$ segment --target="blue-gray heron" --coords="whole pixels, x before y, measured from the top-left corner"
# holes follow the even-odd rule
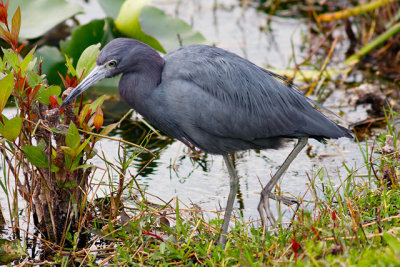
[[[307,143],[309,137],[320,141],[331,138],[352,137],[349,130],[333,122],[313,107],[310,100],[281,79],[279,75],[259,67],[239,56],[219,48],[203,45],[192,45],[179,48],[161,57],[157,51],[145,44],[136,40],[124,38],[118,38],[107,44],[101,51],[96,61],[97,66],[72,92],[63,102],[61,107],[66,105],[96,82],[122,74],[119,84],[119,93],[128,104],[154,126],[167,134],[189,146],[193,145],[208,153],[223,155],[230,177],[230,190],[220,236],[218,242],[224,245],[234,202],[238,187],[238,177],[229,153],[250,149],[278,149],[287,138],[298,138],[297,144],[281,166],[262,191],[258,208],[264,227],[266,223],[266,217],[272,222],[276,221],[269,207],[269,197],[291,204],[294,200],[272,194],[273,188],[290,164]]]

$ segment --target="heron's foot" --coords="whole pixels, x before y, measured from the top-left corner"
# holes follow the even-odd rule
[[[267,191],[263,191],[261,194],[260,201],[258,206],[258,210],[261,218],[262,220],[263,227],[266,227],[267,223],[266,218],[270,221],[271,225],[275,225],[276,221],[276,220],[271,210],[269,202],[269,199],[273,199],[277,201],[281,201],[284,205],[290,206],[294,204],[296,204],[296,212],[300,204],[295,198],[285,197]],[[265,211],[265,215],[264,217],[264,213]]]
[[[272,226],[273,225],[276,223],[276,220],[270,208],[270,206],[269,199],[274,197],[271,196],[271,192],[262,192],[261,194],[260,201],[258,205],[258,211],[260,215],[262,222],[263,227],[266,229],[267,225],[267,217],[270,222]],[[265,216],[264,214],[265,211]]]
[[[220,245],[224,248],[225,247],[226,239],[226,234],[221,233],[219,236],[216,244],[219,245]]]

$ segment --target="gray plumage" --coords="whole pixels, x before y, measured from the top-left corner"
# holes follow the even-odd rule
[[[118,63],[113,75],[123,71],[119,86],[121,97],[154,126],[169,135],[185,143],[189,142],[207,152],[217,154],[224,154],[240,150],[276,148],[281,144],[281,138],[289,138],[307,136],[320,140],[326,138],[337,138],[350,135],[347,130],[331,121],[312,106],[306,97],[283,82],[272,76],[269,72],[234,54],[219,48],[202,45],[193,45],[180,48],[167,54],[164,59],[146,45],[131,39],[116,39],[109,43],[102,51],[97,60],[97,65],[102,65],[111,59],[116,59]]]
[[[320,141],[328,138],[352,137],[350,131],[336,124],[313,107],[308,98],[281,80],[279,75],[270,72],[234,54],[219,48],[203,45],[193,45],[180,48],[167,54],[163,58],[153,49],[138,41],[119,37],[106,45],[99,54],[96,67],[63,102],[61,106],[65,105],[99,80],[122,74],[119,84],[120,95],[134,109],[158,129],[188,145],[193,145],[209,153],[223,155],[231,177],[230,191],[219,243],[224,244],[234,199],[237,191],[238,179],[234,166],[228,154],[239,150],[278,148],[285,138],[297,138],[299,142],[277,172],[262,191],[258,210],[265,226],[264,210],[273,224],[275,220],[269,208],[268,198],[274,198],[288,204],[296,203],[291,199],[275,195],[271,193],[276,183],[296,156],[306,144],[309,137]]]

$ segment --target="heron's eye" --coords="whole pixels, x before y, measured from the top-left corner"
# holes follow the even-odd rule
[[[107,62],[107,67],[110,68],[115,68],[117,63],[115,60],[110,60],[112,61]]]

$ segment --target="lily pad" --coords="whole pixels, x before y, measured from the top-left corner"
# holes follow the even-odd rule
[[[99,3],[106,15],[111,18],[116,19],[120,11],[121,7],[125,1],[126,0],[98,0]]]
[[[170,51],[179,47],[183,45],[198,44],[206,44],[208,43],[204,36],[199,32],[193,29],[192,27],[182,20],[168,15],[163,11],[155,7],[151,6],[145,6],[142,11],[139,18],[140,25],[143,31],[148,35],[156,37],[166,51]]]
[[[115,28],[112,19],[102,19],[100,20],[94,20],[87,24],[77,27],[73,32],[70,39],[66,41],[61,41],[60,45],[62,53],[73,59],[74,65],[77,63],[81,55],[86,48],[92,45],[99,43],[103,46],[104,45],[113,39],[114,35]]]
[[[40,37],[60,23],[77,14],[78,13],[83,11],[83,9],[79,4],[68,2],[64,0],[53,0],[49,1],[45,0],[12,0],[9,4],[9,14],[13,14],[19,5],[21,9],[21,23],[20,38],[25,39],[30,39]]]
[[[55,47],[43,46],[36,51],[35,55],[39,58],[43,58],[42,65],[42,74],[46,74],[46,78],[49,84],[61,84],[61,80],[58,73],[66,73],[67,69],[65,65],[65,58],[61,54],[59,50]]]
[[[166,52],[162,46],[157,39],[149,35],[142,31],[139,21],[139,17],[142,10],[150,0],[126,0],[123,4],[115,21],[115,24],[119,31],[126,36],[143,42],[147,44],[155,49],[164,53]]]
[[[172,50],[182,45],[205,43],[207,42],[203,35],[200,32],[196,31],[181,19],[172,17],[156,7],[146,5],[150,0],[126,0],[122,6],[115,22],[116,26],[120,32],[127,36],[141,41],[164,53]]]

